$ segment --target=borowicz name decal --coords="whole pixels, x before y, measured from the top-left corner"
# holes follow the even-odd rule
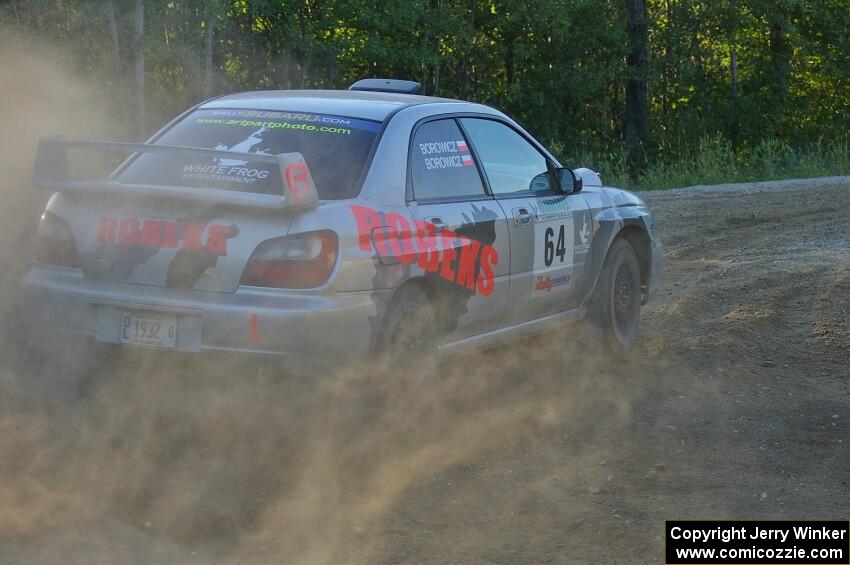
[[[359,238],[359,248],[366,253],[374,249],[381,258],[392,258],[405,265],[416,264],[426,272],[436,274],[449,281],[485,296],[492,294],[494,285],[494,267],[498,264],[499,256],[497,249],[447,229],[438,231],[434,223],[414,219],[414,226],[401,214],[392,212],[383,213],[364,206],[350,205],[356,221]]]

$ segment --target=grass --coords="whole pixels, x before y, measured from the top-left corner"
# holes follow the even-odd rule
[[[601,173],[605,184],[639,190],[653,190],[702,184],[713,184],[840,175],[850,175],[850,137],[831,143],[817,142],[807,147],[795,148],[776,138],[766,138],[756,145],[735,150],[727,139],[720,135],[710,135],[700,139],[695,148],[661,146],[655,158],[645,167],[636,180],[630,177],[625,151],[589,152],[575,154],[564,162],[589,167]],[[563,154],[561,148],[554,144],[555,153]]]

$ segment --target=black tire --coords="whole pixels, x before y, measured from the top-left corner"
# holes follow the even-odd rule
[[[588,313],[590,321],[599,327],[610,350],[617,354],[623,354],[631,348],[639,326],[641,302],[640,265],[633,248],[625,239],[617,239],[612,245],[605,260]]]
[[[430,370],[436,367],[438,326],[436,313],[427,295],[416,285],[407,285],[400,289],[393,298],[384,319],[376,350],[379,362],[382,367],[391,371],[407,368]]]

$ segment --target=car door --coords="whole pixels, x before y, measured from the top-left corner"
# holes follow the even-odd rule
[[[530,141],[511,125],[496,119],[466,117],[459,120],[484,171],[491,192],[501,206],[508,220],[510,239],[510,289],[505,324],[519,323],[577,307],[580,300],[578,281],[589,244],[590,214],[586,202],[578,195],[565,195],[552,190],[554,164]]]
[[[434,262],[420,254],[419,264],[438,290],[441,314],[446,323],[447,338],[458,339],[482,333],[497,327],[501,321],[508,301],[510,251],[508,221],[502,209],[487,192],[479,168],[455,119],[443,118],[421,122],[414,130],[409,156],[409,208],[417,224],[417,230],[432,238]]]

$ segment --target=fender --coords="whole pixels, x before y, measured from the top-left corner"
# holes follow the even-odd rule
[[[585,296],[581,306],[586,306],[593,296],[604,262],[615,239],[626,227],[635,226],[652,239],[644,219],[649,217],[649,212],[644,206],[616,206],[598,211],[593,217],[594,225],[598,226],[593,238],[589,255],[587,272],[588,276]]]

